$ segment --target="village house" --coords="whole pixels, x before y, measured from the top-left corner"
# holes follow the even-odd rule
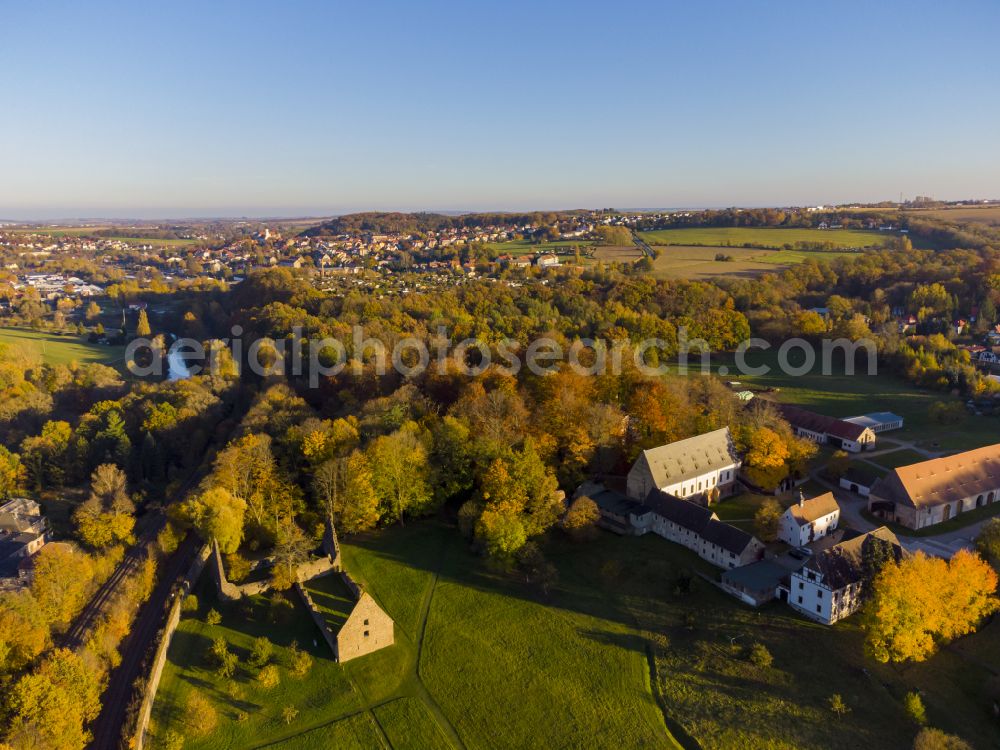
[[[535,261],[536,265],[540,268],[545,268],[557,266],[559,265],[559,260],[557,256],[551,253],[547,253],[538,256]]]
[[[652,490],[657,489],[679,498],[704,500],[707,495],[716,491],[719,498],[732,494],[741,461],[736,451],[729,428],[725,427],[711,432],[644,451],[636,460],[628,474],[627,481],[627,494],[633,499],[644,501]]]
[[[0,506],[0,587],[15,587],[25,582],[26,568],[24,564],[50,540],[49,523],[42,513],[40,505],[36,501],[25,498],[15,498]]]
[[[792,608],[810,618],[827,625],[831,625],[857,611],[861,605],[864,570],[863,562],[866,549],[880,540],[890,545],[896,560],[900,559],[904,553],[895,535],[884,526],[864,534],[844,534],[840,540],[828,546],[815,550],[799,571],[791,573],[788,590],[780,593]]]
[[[873,514],[913,529],[919,529],[949,520],[961,513],[996,502],[1000,496],[1000,443],[953,455],[929,460],[897,468],[877,481],[870,491],[868,508]]]
[[[782,415],[791,425],[797,436],[806,438],[820,444],[826,444],[850,452],[857,452],[874,449],[876,440],[875,432],[869,427],[844,420],[826,416],[786,404],[775,403]]]
[[[826,535],[837,528],[840,516],[840,508],[831,491],[807,500],[800,489],[798,502],[786,509],[780,520],[778,538],[794,547],[803,546]]]

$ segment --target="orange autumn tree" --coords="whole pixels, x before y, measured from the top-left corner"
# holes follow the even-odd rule
[[[975,554],[961,550],[950,561],[928,556],[920,552],[897,563],[888,563],[875,580],[863,617],[863,623],[866,630],[866,647],[873,657],[882,662],[922,661],[935,652],[937,646],[974,631],[982,619],[1000,606],[996,595],[997,575],[988,564]]]
[[[788,461],[791,455],[788,444],[779,433],[768,427],[760,427],[753,431],[748,442],[749,446],[744,457],[744,471],[749,480],[759,487],[769,490],[774,489],[788,474]]]

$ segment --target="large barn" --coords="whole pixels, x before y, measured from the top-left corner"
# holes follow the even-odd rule
[[[732,493],[741,460],[737,454],[729,428],[725,427],[711,432],[644,451],[636,460],[627,476],[627,494],[634,499],[644,502],[652,490],[660,490],[675,497],[699,501],[714,489],[718,489],[718,496],[723,497]]]
[[[897,468],[876,482],[869,494],[869,510],[876,515],[914,529],[922,528],[946,521],[959,514],[1000,500],[1000,443],[990,446]]]

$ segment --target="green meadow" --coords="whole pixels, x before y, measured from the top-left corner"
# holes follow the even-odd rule
[[[12,231],[19,234],[38,234],[56,238],[74,237],[124,242],[128,244],[141,245],[149,245],[162,247],[177,246],[187,246],[196,244],[201,241],[194,239],[181,239],[173,238],[163,239],[136,237],[125,235],[106,236],[94,234],[98,231],[105,231],[113,228],[108,226],[93,226],[91,227],[64,227],[20,228]]]
[[[887,239],[895,235],[891,233],[860,230],[825,230],[810,228],[730,227],[687,227],[640,232],[640,237],[650,244],[673,245],[731,246],[738,247],[746,245],[757,247],[782,249],[787,245],[794,246],[798,243],[831,243],[837,248],[859,248],[884,245]]]
[[[46,364],[93,363],[112,365],[121,362],[124,355],[123,347],[116,347],[92,344],[76,334],[61,335],[49,332],[17,328],[0,328],[0,343],[24,346],[39,352]]]
[[[697,574],[716,575],[715,570],[686,550],[653,535],[629,539],[605,533],[592,542],[571,543],[555,535],[545,548],[559,572],[558,582],[548,596],[495,571],[470,552],[453,527],[423,521],[343,542],[346,566],[396,621],[396,645],[342,665],[334,663],[300,603],[280,605],[274,597],[256,597],[246,604],[218,605],[207,584],[200,585],[201,610],[185,617],[175,635],[154,710],[153,748],[170,728],[186,736],[185,748],[248,749],[376,748],[445,750],[449,748],[799,748],[873,747],[908,750],[918,729],[908,718],[901,702],[907,691],[921,690],[932,725],[961,735],[979,747],[991,746],[996,734],[984,685],[1000,666],[1000,629],[994,625],[941,651],[926,662],[897,669],[866,659],[856,617],[829,628],[806,621],[778,602],[755,611],[722,592]],[[264,634],[275,643],[280,684],[262,687],[246,659],[253,638]],[[199,737],[187,722],[183,705],[192,690],[207,696],[219,715],[215,732]],[[224,636],[240,657],[239,671],[231,680],[218,677],[204,656],[213,638]],[[292,640],[311,653],[315,661],[307,678],[294,677],[288,665]],[[775,659],[770,667],[757,667],[747,659],[751,645],[764,644]],[[829,710],[831,694],[840,693],[851,712],[841,719]],[[212,626],[204,621],[209,606],[221,611],[222,623]],[[281,717],[287,705],[299,711],[289,723]]]
[[[529,240],[514,240],[502,242],[486,243],[487,248],[499,254],[520,255],[527,255],[539,253],[557,252],[570,253],[575,248],[580,248],[581,254],[596,245],[596,241],[581,239],[576,240],[556,240],[537,243]]]
[[[218,604],[204,578],[199,590],[201,611],[183,619],[174,637],[154,710],[154,743],[172,729],[188,738],[184,748],[335,747],[450,748],[510,747],[675,747],[651,690],[647,653],[633,624],[619,621],[594,588],[575,576],[552,606],[516,582],[487,569],[480,559],[470,554],[454,528],[428,523],[394,529],[343,544],[345,565],[396,621],[395,646],[343,664],[335,663],[300,602],[284,607],[271,597],[256,597],[246,604]],[[246,663],[252,639],[263,634],[273,641],[281,684],[266,689]],[[199,737],[187,720],[184,704],[193,690],[210,698],[219,715],[216,732]],[[205,655],[213,639],[223,636],[240,657],[241,668],[231,680],[217,676]],[[296,678],[288,667],[293,640],[316,660],[307,678]],[[340,596],[320,582],[310,584],[313,597]],[[217,626],[206,623],[208,607],[215,607],[224,617]],[[299,711],[291,725],[281,718],[286,705]]]

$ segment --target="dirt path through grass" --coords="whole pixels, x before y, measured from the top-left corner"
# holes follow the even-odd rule
[[[420,624],[415,667],[415,683],[418,688],[418,696],[425,704],[438,724],[456,747],[462,750],[466,750],[465,744],[424,683],[420,671],[421,658],[429,611],[439,578],[439,570],[435,570],[431,584],[425,593],[421,606]],[[440,566],[440,557],[438,562]]]

